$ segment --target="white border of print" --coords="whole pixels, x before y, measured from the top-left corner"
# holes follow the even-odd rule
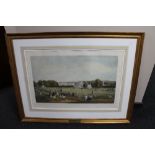
[[[133,70],[135,55],[137,39],[107,39],[103,38],[97,39],[98,38],[92,39],[77,39],[73,38],[75,39],[32,39],[14,40],[13,42],[15,54],[16,63],[18,74],[19,82],[24,108],[25,115],[28,117],[49,118],[91,118],[103,118],[107,119],[114,118],[126,118],[129,97],[131,86],[130,84],[132,79]],[[34,47],[38,46],[42,47],[57,46],[118,46],[123,46],[128,47],[128,51],[127,55],[125,75],[123,91],[122,98],[122,105],[120,111],[110,112],[78,112],[80,111],[76,112],[69,111],[65,112],[55,111],[46,111],[40,110],[36,111],[31,109],[28,103],[28,95],[26,89],[26,82],[24,76],[24,68],[22,63],[21,48],[22,47]]]
[[[90,49],[82,47],[72,47],[68,48],[66,47],[56,48],[52,47],[41,49],[40,50],[35,47],[33,48],[36,50],[24,50],[24,48],[22,48],[22,54],[24,54],[23,59],[24,64],[25,62],[25,75],[27,78],[28,83],[27,83],[29,90],[28,90],[30,98],[31,108],[31,109],[36,110],[45,110],[52,111],[56,110],[57,111],[119,111],[122,103],[120,100],[121,98],[121,92],[123,78],[123,74],[125,63],[124,65],[125,60],[125,56],[127,53],[127,49],[124,47],[120,47],[120,49],[113,49],[117,47],[112,47],[107,50],[107,47],[93,47]],[[33,56],[56,56],[74,56],[83,55],[88,56],[86,55],[93,56],[97,56],[95,55],[104,56],[117,56],[118,58],[118,63],[116,79],[117,82],[115,99],[114,104],[107,104],[109,103],[104,104],[102,103],[94,104],[90,102],[89,104],[76,104],[66,103],[59,105],[61,104],[55,103],[36,103],[33,82],[32,70],[31,65],[30,57]]]

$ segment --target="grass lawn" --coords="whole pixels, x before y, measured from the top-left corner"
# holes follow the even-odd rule
[[[93,88],[89,89],[85,88],[64,87],[53,87],[49,88],[35,88],[36,96],[36,98],[37,102],[50,103],[112,103],[114,102],[115,92],[115,88]],[[86,96],[92,97],[86,100],[85,97]],[[51,95],[51,94],[57,94],[52,96]],[[63,94],[63,98],[62,95],[59,94]]]

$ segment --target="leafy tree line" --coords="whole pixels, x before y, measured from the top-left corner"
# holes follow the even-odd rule
[[[46,80],[48,81],[44,80],[39,80],[38,82],[34,82],[34,86],[35,86],[38,87],[36,86],[42,87],[40,86],[51,87],[59,87],[59,83],[57,81],[53,80]],[[83,88],[87,88],[89,84],[90,85],[91,85],[92,88],[102,88],[103,86],[103,81],[99,80],[101,79],[95,79],[97,80],[89,81],[83,81]],[[107,86],[111,87],[115,87],[116,85],[116,83],[114,82],[106,82]]]
[[[37,86],[42,87],[40,86],[51,87],[58,87],[59,85],[57,81],[51,80],[46,80],[48,81],[44,80],[39,80],[38,82],[34,82],[34,85]]]

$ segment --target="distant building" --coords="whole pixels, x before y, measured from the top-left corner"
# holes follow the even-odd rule
[[[78,81],[80,82],[75,82],[74,85],[75,88],[83,88],[84,83],[82,82],[84,81]]]
[[[91,89],[92,87],[91,83],[90,85],[89,83],[87,86],[88,89]]]
[[[83,81],[80,81],[76,82],[59,82],[59,86],[63,86],[61,87],[65,86],[69,86],[77,88],[83,88]]]
[[[59,82],[59,86],[73,86],[74,87],[75,82]]]

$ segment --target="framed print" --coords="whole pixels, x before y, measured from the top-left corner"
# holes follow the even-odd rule
[[[132,113],[138,78],[144,37],[144,33],[122,33],[88,32],[55,32],[51,33],[11,34],[7,35],[10,63],[12,68],[12,72],[19,111],[22,121],[31,122],[49,122],[68,123],[72,122],[85,123],[129,123]]]

